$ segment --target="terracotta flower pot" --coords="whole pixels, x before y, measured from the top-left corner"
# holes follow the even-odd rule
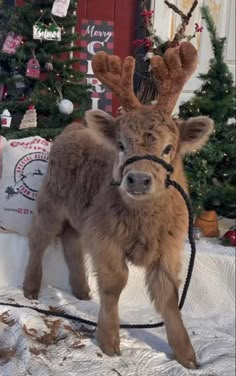
[[[218,225],[218,221],[216,212],[214,211],[202,211],[196,218],[194,224],[194,226],[200,228],[203,234],[203,236],[208,237],[218,237],[220,233]]]

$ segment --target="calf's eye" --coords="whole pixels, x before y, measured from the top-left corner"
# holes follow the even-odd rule
[[[168,144],[165,148],[162,153],[162,155],[168,155],[172,149],[174,147],[170,144]]]
[[[120,152],[124,152],[125,150],[124,144],[120,141],[119,140],[118,145]]]

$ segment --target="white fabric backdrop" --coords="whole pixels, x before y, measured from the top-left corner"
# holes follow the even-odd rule
[[[203,239],[197,243],[197,257],[192,281],[183,312],[184,320],[196,351],[200,367],[197,371],[186,370],[173,359],[171,351],[166,341],[165,329],[143,330],[121,330],[121,357],[110,358],[102,354],[90,329],[89,332],[73,322],[50,317],[46,321],[43,316],[29,309],[20,309],[0,306],[0,376],[21,376],[25,375],[44,376],[49,375],[64,376],[65,372],[70,376],[84,375],[103,376],[117,376],[186,375],[235,376],[235,248],[221,246],[215,241]],[[44,277],[39,302],[32,303],[23,297],[21,286],[28,255],[27,239],[17,234],[0,234],[0,301],[12,303],[16,302],[27,305],[34,305],[41,308],[58,307],[69,313],[96,320],[99,306],[95,279],[90,275],[93,298],[91,302],[78,301],[71,295],[68,280],[68,271],[64,261],[59,241],[47,250],[44,260]],[[120,299],[120,313],[121,321],[127,323],[136,323],[155,322],[159,319],[149,301],[143,281],[142,270],[132,267],[130,271],[129,282]],[[187,242],[184,258],[183,277],[185,277],[189,256],[189,246]]]

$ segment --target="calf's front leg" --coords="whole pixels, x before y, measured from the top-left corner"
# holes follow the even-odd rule
[[[95,265],[100,295],[100,304],[101,304],[98,321],[97,334],[98,341],[103,352],[109,356],[120,355],[119,319],[118,308],[118,303],[120,295],[127,282],[128,276],[128,269],[124,258],[120,249],[110,248],[106,251],[102,252],[96,252],[96,256]]]
[[[168,267],[170,266],[162,260],[157,264],[146,270],[146,280],[151,299],[154,303],[157,310],[162,315],[166,329],[168,341],[178,362],[187,368],[193,369],[197,368],[196,357],[186,329],[183,323],[180,311],[178,307],[178,287],[177,276],[172,274],[175,268]],[[169,263],[174,260],[169,259]]]
[[[85,269],[85,264],[83,250],[81,245],[80,236],[73,228],[69,226],[65,229],[61,235],[61,238],[63,246],[64,255],[69,271],[69,278],[71,287],[74,294],[78,299],[85,300],[90,300],[90,290],[87,279]]]

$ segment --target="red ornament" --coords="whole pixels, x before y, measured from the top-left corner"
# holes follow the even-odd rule
[[[134,39],[133,44],[138,47],[144,44],[145,40],[146,39],[138,39],[136,40],[135,41]]]
[[[140,14],[146,18],[151,18],[154,13],[154,11],[150,11],[146,10],[148,11],[144,11]]]
[[[223,239],[223,245],[225,245],[236,246],[236,226],[232,226],[224,235],[222,239]]]
[[[152,46],[152,43],[150,39],[146,38],[145,41],[145,46],[149,48],[150,47]]]
[[[138,39],[133,41],[133,44],[137,47],[144,45],[146,47],[150,48],[152,45],[152,41],[150,39],[146,38],[144,39]]]
[[[202,32],[203,31],[203,27],[199,27],[201,26],[197,23],[195,23],[195,32]]]
[[[26,76],[30,78],[37,79],[39,78],[40,74],[40,65],[38,61],[35,57],[34,57],[30,59],[27,65]]]

